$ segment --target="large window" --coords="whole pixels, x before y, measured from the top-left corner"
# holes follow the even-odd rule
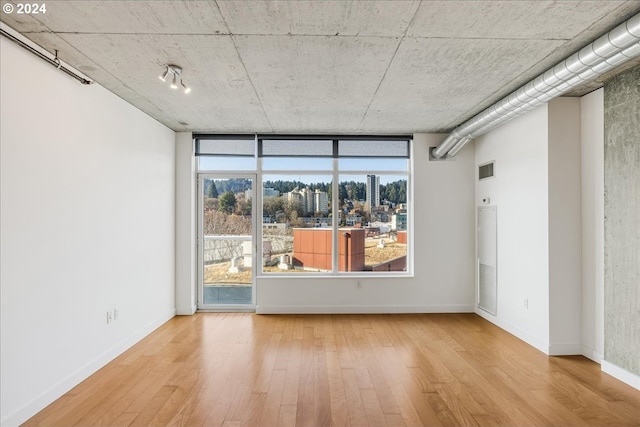
[[[215,136],[196,136],[196,153],[199,159],[198,167],[200,172],[218,172],[217,165],[221,165],[220,170],[230,170],[231,164],[237,166],[241,172],[253,172],[257,174],[258,183],[256,199],[258,210],[257,236],[262,252],[262,265],[259,274],[304,275],[372,274],[406,274],[410,271],[411,209],[410,137],[367,137],[233,136]]]

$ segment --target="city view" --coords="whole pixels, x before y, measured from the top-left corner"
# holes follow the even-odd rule
[[[338,193],[338,206],[332,207],[333,187],[331,175],[296,176],[264,174],[263,178],[262,199],[262,255],[257,257],[264,273],[279,273],[330,272],[333,268],[333,217],[337,216],[338,231],[338,271],[406,271],[407,239],[407,175],[348,174],[339,176]],[[203,189],[204,284],[234,284],[251,283],[252,251],[252,180],[243,178],[204,179]]]

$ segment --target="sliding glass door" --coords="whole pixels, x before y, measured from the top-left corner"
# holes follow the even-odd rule
[[[215,174],[198,174],[199,217],[198,243],[199,259],[199,289],[198,309],[234,309],[253,308],[255,299],[256,246],[255,225],[256,209],[254,184],[256,180],[253,175]]]

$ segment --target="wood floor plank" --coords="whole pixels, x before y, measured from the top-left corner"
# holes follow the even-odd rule
[[[264,426],[275,426],[278,422],[286,377],[286,370],[273,370],[264,404],[264,411],[261,412],[257,425]]]
[[[286,371],[284,392],[282,398],[282,405],[294,406],[297,404],[299,392],[298,393],[301,360],[302,356],[302,340],[297,340],[293,339],[288,349],[289,353],[288,364]]]
[[[296,417],[297,409],[295,405],[281,405],[278,418],[277,427],[294,427],[296,424]]]
[[[151,423],[151,421],[160,411],[164,405],[170,398],[177,388],[176,386],[165,385],[159,389],[157,393],[147,403],[138,414],[138,415],[129,425],[132,427],[141,427],[155,425],[163,425]]]
[[[313,315],[258,315],[247,313],[200,313],[174,318],[26,422],[25,426],[65,427],[84,426],[268,426],[490,426],[640,426],[640,392],[602,372],[599,365],[583,357],[549,357],[475,314]]]
[[[390,390],[394,397],[404,424],[411,427],[416,427],[424,425],[418,413],[414,407],[411,399],[404,387],[405,383],[413,381],[412,376],[408,369],[400,362],[395,346],[385,348],[384,352],[386,356],[382,361],[381,365],[388,379]]]
[[[346,403],[346,393],[342,376],[339,359],[337,352],[327,352],[327,373],[329,384],[330,401],[332,420],[333,425],[340,426],[344,426],[348,425],[348,409]]]
[[[353,426],[363,426],[368,424],[367,416],[362,398],[355,373],[353,369],[342,369],[341,375],[343,379],[346,396],[346,403],[348,410],[348,425]]]
[[[367,417],[368,425],[374,427],[385,427],[386,423],[381,405],[375,390],[373,389],[361,389],[360,392],[363,405]]]
[[[314,426],[327,426],[331,425],[331,407],[330,390],[328,374],[326,351],[324,343],[326,335],[321,332],[320,336],[314,339],[313,367],[314,405]]]

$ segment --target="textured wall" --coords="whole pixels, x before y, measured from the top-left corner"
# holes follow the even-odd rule
[[[604,120],[605,128],[605,360],[640,376],[640,169],[640,65],[606,82],[604,93],[605,116]]]

